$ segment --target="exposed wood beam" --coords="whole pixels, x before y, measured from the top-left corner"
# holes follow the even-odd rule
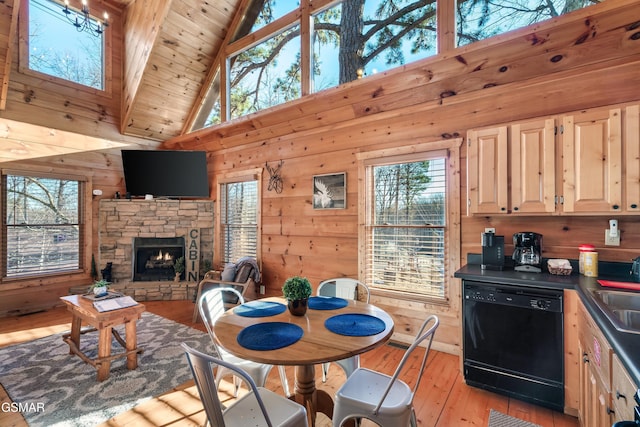
[[[16,45],[15,40],[17,32],[18,12],[19,12],[20,0],[0,0],[0,5],[2,8],[0,11],[0,42],[0,110],[4,110],[6,106],[9,83],[9,79],[11,68],[13,47]]]
[[[129,146],[129,144],[121,143],[108,140],[40,126],[0,118],[0,163],[19,160],[53,156],[74,153],[110,149]]]

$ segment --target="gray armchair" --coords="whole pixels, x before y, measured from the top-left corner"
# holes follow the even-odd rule
[[[210,289],[221,287],[230,287],[236,290],[242,295],[246,293],[247,289],[255,288],[261,281],[261,274],[255,258],[245,257],[239,260],[236,264],[226,267],[224,272],[212,270],[206,273],[203,279],[199,282],[196,297],[196,301],[200,300],[201,295]],[[229,293],[225,293],[224,298],[224,302],[227,307],[238,304],[238,298]],[[199,314],[197,304],[193,314],[193,324],[198,321]]]

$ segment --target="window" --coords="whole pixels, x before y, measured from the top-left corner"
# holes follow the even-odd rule
[[[364,213],[363,230],[364,241],[360,242],[364,254],[361,264],[365,282],[378,291],[444,301],[449,299],[447,283],[457,265],[458,255],[450,250],[452,239],[456,239],[459,232],[456,218],[460,212],[454,205],[459,202],[455,181],[457,160],[452,162],[452,158],[457,155],[457,146],[450,149],[432,150],[418,154],[366,159],[363,163],[364,182],[363,195],[366,208]]]
[[[457,0],[457,46],[462,46],[500,34],[546,20],[600,2],[600,0],[500,0],[489,2],[476,2]]]
[[[300,45],[299,28],[295,27],[276,35],[260,44],[241,53],[230,59],[230,115],[231,119],[264,109],[299,97],[301,92],[300,81]]]
[[[72,272],[81,269],[84,257],[83,195],[84,181],[75,179],[21,175],[16,173],[2,174],[3,205],[3,278],[18,278],[60,272]]]
[[[233,37],[226,47],[229,74],[216,90],[209,89],[202,107],[192,124],[192,131],[217,122],[217,99],[228,95],[229,100],[219,99],[224,115],[220,121],[236,118],[298,98],[305,94],[322,90],[355,80],[360,77],[377,73],[436,54],[437,39],[436,28],[436,2],[425,2],[421,0],[351,0],[323,2],[317,6],[308,0],[304,0],[293,11],[291,2],[279,2],[271,0],[254,0],[249,3],[243,22],[233,32]],[[311,30],[305,33],[303,23],[312,21]],[[214,69],[219,69],[220,64],[214,64]]]
[[[24,17],[28,17],[26,24],[21,25],[22,37],[26,42],[26,46],[21,46],[21,69],[33,71],[98,90],[105,90],[105,37],[109,31],[97,34],[77,30],[73,23],[68,21],[67,16],[74,20],[78,10],[69,5],[71,12],[68,16],[63,12],[64,6],[57,2],[50,0],[27,0],[26,4],[28,11]],[[95,26],[102,25],[100,20],[91,17],[91,23]],[[98,2],[93,2],[90,7],[97,6]],[[81,7],[80,0],[77,5]]]
[[[240,258],[248,256],[258,259],[259,225],[259,182],[252,177],[243,181],[232,181],[220,184],[220,239],[221,261],[225,263],[234,263]]]

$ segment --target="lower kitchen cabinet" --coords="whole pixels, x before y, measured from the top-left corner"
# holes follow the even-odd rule
[[[612,394],[613,416],[613,422],[634,419],[634,409],[636,405],[634,400],[634,396],[638,388],[632,380],[617,356],[613,353],[612,364]]]
[[[633,382],[608,342],[580,301],[578,312],[578,350],[581,355],[581,365],[579,371],[579,416],[581,427],[597,427],[610,426],[617,421],[633,419],[633,409],[635,405],[633,398],[634,394],[638,387]]]

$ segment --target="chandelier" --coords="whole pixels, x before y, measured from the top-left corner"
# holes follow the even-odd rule
[[[101,35],[108,26],[108,16],[107,12],[104,12],[103,21],[91,18],[88,6],[88,0],[82,0],[82,7],[81,11],[69,9],[69,0],[65,0],[64,8],[63,11],[68,20],[75,26],[78,32],[86,31],[96,36]]]

